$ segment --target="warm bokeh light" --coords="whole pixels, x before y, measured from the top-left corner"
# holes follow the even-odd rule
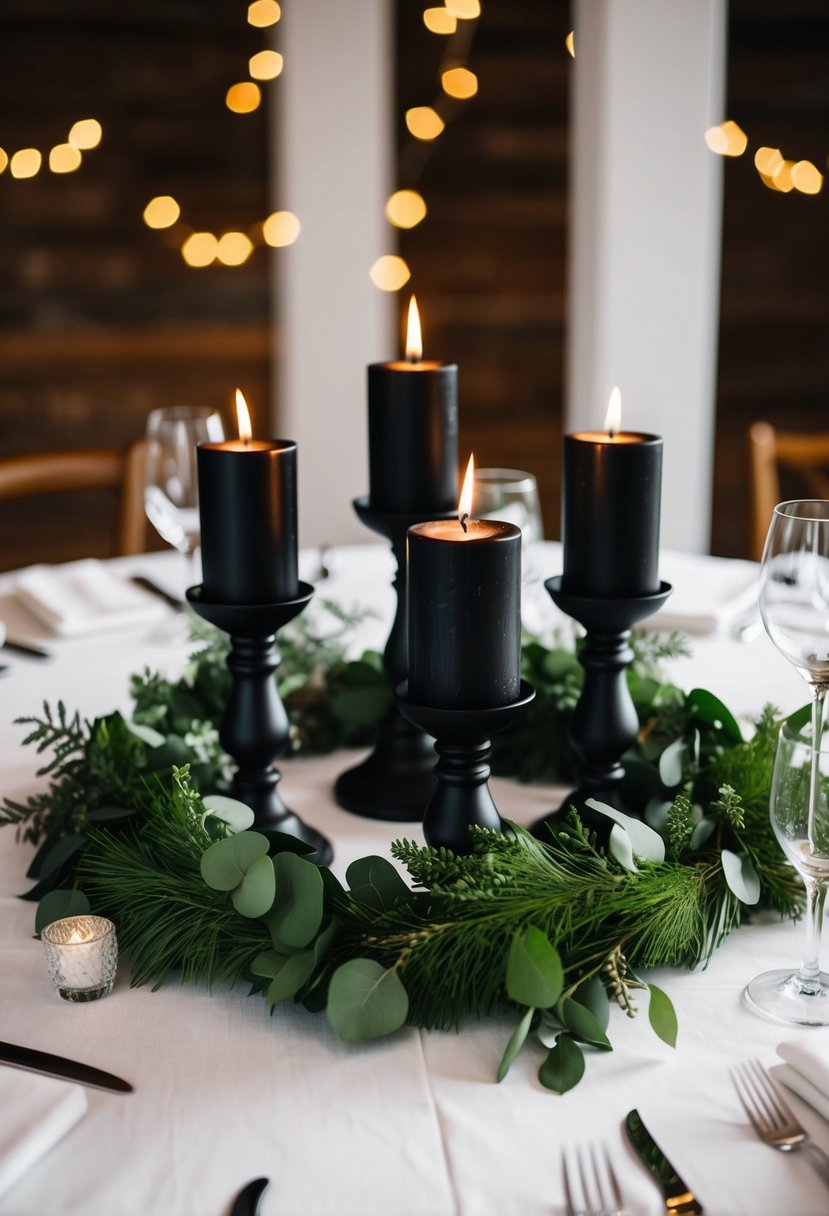
[[[278,211],[271,214],[263,223],[262,230],[265,242],[272,247],[283,247],[293,244],[299,235],[301,228],[300,222],[296,215],[289,211]]]
[[[248,81],[235,84],[228,89],[225,100],[227,108],[238,114],[245,114],[253,112],[258,108],[261,102],[261,91],[256,84]]]
[[[283,56],[279,53],[272,50],[263,50],[253,55],[249,61],[249,73],[254,80],[273,80],[281,74],[284,64]]]
[[[444,129],[445,125],[443,121],[434,109],[429,106],[421,106],[412,108],[406,111],[405,120],[409,131],[415,138],[425,141],[429,141],[438,137]]]
[[[474,474],[475,470],[474,459],[474,454],[471,454],[468,463],[458,504],[458,518],[461,520],[472,515],[474,488]]]
[[[478,90],[478,79],[474,72],[464,67],[454,67],[443,72],[441,79],[443,89],[448,95],[458,99],[466,99],[475,95]]]
[[[572,31],[565,37],[565,45],[568,52],[572,58],[575,58],[575,52],[574,31]]]
[[[783,162],[782,154],[779,149],[764,146],[759,148],[755,154],[754,160],[755,166],[761,175],[771,176]]]
[[[729,119],[708,129],[705,133],[705,142],[711,151],[724,156],[736,157],[741,155],[745,152],[748,142],[747,137],[738,124]]]
[[[239,438],[244,442],[248,442],[252,436],[252,428],[249,410],[242,391],[236,387],[235,394],[236,411],[239,434]]]
[[[604,424],[604,429],[611,437],[617,434],[621,427],[621,393],[618,386],[614,386],[610,394],[607,411]]]
[[[455,33],[457,26],[457,18],[444,7],[427,8],[423,13],[423,21],[428,30],[433,33],[443,35],[451,35]]]
[[[188,265],[195,268],[202,268],[211,264],[217,258],[218,242],[214,234],[207,232],[193,232],[184,243],[181,250],[182,256]]]
[[[369,272],[369,276],[376,287],[382,290],[392,292],[400,290],[411,277],[411,273],[405,260],[396,255],[383,255],[376,260]]]
[[[479,0],[445,0],[445,6],[449,12],[459,19],[469,20],[479,18],[481,11],[481,6]]]
[[[413,190],[403,189],[395,192],[390,196],[386,204],[385,213],[387,220],[396,227],[403,229],[410,229],[414,227],[424,219],[427,213],[426,203],[420,193]]]
[[[0,175],[4,172],[9,162],[9,159],[7,154],[3,148],[0,148]]]
[[[821,191],[823,184],[823,176],[812,162],[804,160],[796,163],[791,170],[791,177],[795,189],[803,194],[816,195]]]
[[[77,121],[73,125],[68,136],[68,142],[76,148],[83,151],[93,149],[100,144],[102,137],[102,126],[97,120],[89,118]]]
[[[33,148],[28,148],[17,151],[13,154],[10,161],[10,171],[13,178],[22,179],[34,177],[41,168],[42,158],[40,151]]]
[[[790,160],[785,160],[778,167],[771,176],[774,190],[784,193],[788,193],[792,191],[794,187],[792,175],[792,170],[794,167],[794,162]]]
[[[422,332],[419,311],[414,293],[409,300],[405,349],[407,361],[416,362],[422,360],[423,348]]]
[[[280,20],[281,14],[280,5],[274,0],[255,0],[248,5],[247,19],[249,24],[258,28],[266,28],[275,24]]]
[[[241,232],[232,231],[223,234],[218,243],[216,255],[219,261],[225,265],[230,266],[242,265],[249,257],[253,250],[253,245],[249,237]]]
[[[70,173],[78,169],[82,162],[82,153],[71,144],[65,143],[53,147],[49,154],[49,168],[51,172],[58,174]]]
[[[146,206],[143,213],[144,222],[147,226],[154,229],[163,229],[172,226],[180,217],[180,206],[172,196],[155,196]]]

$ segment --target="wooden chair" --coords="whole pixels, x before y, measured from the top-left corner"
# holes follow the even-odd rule
[[[64,450],[0,459],[0,501],[70,491],[96,489],[111,489],[119,491],[119,504],[114,555],[118,556],[144,552],[146,548],[146,519],[144,511],[143,474],[145,443],[140,439],[126,449],[104,449]]]
[[[808,496],[820,499],[829,499],[829,433],[784,432],[776,430],[767,422],[755,422],[749,429],[749,442],[751,469],[751,538],[752,556],[757,560],[761,559],[773,509],[781,500],[779,470],[783,468],[797,472],[805,483]]]

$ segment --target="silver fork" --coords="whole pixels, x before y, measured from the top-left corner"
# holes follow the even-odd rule
[[[742,1063],[731,1070],[731,1077],[738,1095],[752,1125],[760,1138],[767,1144],[782,1151],[795,1152],[802,1151],[809,1163],[825,1183],[829,1186],[829,1157],[811,1141],[807,1133],[783,1098],[773,1080],[759,1062],[755,1059]]]
[[[618,1181],[605,1144],[598,1146],[575,1146],[569,1153],[565,1150],[562,1155],[565,1192],[568,1216],[625,1216],[624,1203]]]

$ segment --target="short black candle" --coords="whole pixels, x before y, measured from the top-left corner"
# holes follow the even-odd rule
[[[518,699],[520,688],[520,641],[521,531],[513,525],[502,522],[470,520],[465,529],[457,519],[419,524],[408,529],[409,700],[414,704],[445,709],[484,709],[509,705]]]
[[[663,444],[660,436],[630,432],[584,432],[564,436],[562,537],[564,549],[562,588],[569,594],[619,598],[654,594],[660,590],[658,567],[662,452]]]
[[[198,463],[203,583],[202,598],[207,602],[242,605],[273,604],[293,600],[298,596],[297,549],[297,445],[291,440],[232,440],[221,443],[206,443],[198,446]]]

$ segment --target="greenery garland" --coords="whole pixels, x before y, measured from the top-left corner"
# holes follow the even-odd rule
[[[114,920],[136,984],[158,984],[176,970],[184,982],[246,981],[271,1004],[290,999],[326,1016],[347,1042],[376,1037],[410,1024],[445,1029],[508,1007],[519,1017],[497,1073],[500,1080],[533,1029],[547,1048],[538,1077],[558,1093],[573,1087],[585,1069],[584,1047],[610,1050],[607,1028],[610,1002],[633,1014],[637,990],[647,991],[650,1023],[667,1042],[675,1042],[676,1020],[669,999],[638,972],[661,965],[704,966],[713,951],[754,907],[770,907],[796,919],[802,908],[802,884],[781,855],[768,822],[768,794],[779,722],[773,710],[764,711],[749,742],[723,703],[704,689],[686,693],[659,680],[653,664],[667,652],[641,649],[630,682],[642,725],[636,747],[625,757],[627,801],[643,810],[645,823],[597,806],[609,825],[601,841],[572,814],[558,817],[548,842],[540,843],[512,824],[504,835],[473,829],[468,857],[396,841],[391,853],[411,874],[413,891],[387,859],[369,856],[349,866],[344,887],[330,871],[305,861],[302,844],[275,832],[251,830],[252,812],[225,796],[202,797],[197,789],[220,786],[227,765],[218,742],[217,720],[225,695],[224,641],[213,635],[175,684],[147,672],[134,679],[135,721],[114,714],[86,723],[60,705],[30,720],[26,741],[52,756],[39,772],[50,776],[50,788],[22,803],[4,802],[0,819],[40,847],[29,871],[37,883],[22,897],[38,901],[36,930],[57,917],[93,908]],[[320,638],[305,627],[283,646],[282,691],[294,711],[295,743],[305,748],[367,738],[389,701],[378,655],[346,663],[340,634]],[[574,653],[527,641],[523,669],[541,688],[542,714],[500,753],[500,768],[532,776],[542,764],[542,737],[562,742],[556,777],[565,777],[570,760],[562,744],[581,678]],[[339,613],[343,633],[351,621]]]

